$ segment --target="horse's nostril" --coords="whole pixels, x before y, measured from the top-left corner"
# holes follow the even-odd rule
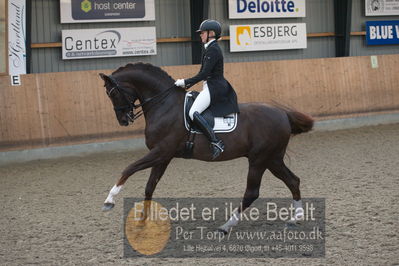
[[[125,126],[129,125],[129,123],[128,119],[124,119],[123,122],[124,127]]]
[[[123,126],[128,126],[129,125],[128,121],[127,121],[123,120],[125,121],[120,121],[120,125]]]

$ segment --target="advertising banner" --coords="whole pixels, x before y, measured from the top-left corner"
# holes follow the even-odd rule
[[[366,16],[386,16],[399,15],[399,1],[395,0],[365,0],[365,12]]]
[[[295,23],[291,24],[270,24],[248,25],[230,25],[230,51],[233,52],[254,51],[271,50],[299,49],[303,49],[307,47],[306,24],[304,23]]]
[[[229,10],[229,18],[232,19],[262,18],[276,18],[299,17],[306,17],[306,9],[305,0],[228,0]]]
[[[60,5],[61,23],[73,23],[106,22],[133,21],[148,21],[155,20],[155,15],[154,0],[61,0]]]
[[[393,21],[366,21],[366,41],[367,45],[380,45],[399,44],[399,20]]]
[[[8,57],[9,65],[9,75],[11,76],[23,74],[26,74],[26,23],[25,19],[26,15],[26,5],[25,0],[8,0],[8,45],[9,59]]]
[[[96,58],[105,57],[139,56],[148,55],[156,55],[156,32],[155,27],[137,27],[133,28],[123,28],[101,29],[68,30],[62,30],[62,59],[68,59]]]

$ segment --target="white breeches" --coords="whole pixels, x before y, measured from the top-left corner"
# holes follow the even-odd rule
[[[193,104],[189,112],[189,117],[190,115],[191,120],[193,120],[193,116],[195,112],[197,112],[201,114],[204,111],[209,107],[210,103],[210,95],[208,86],[206,82],[204,82],[203,85],[203,89],[199,94]]]

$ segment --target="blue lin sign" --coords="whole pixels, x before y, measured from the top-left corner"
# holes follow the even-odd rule
[[[399,44],[399,20],[393,21],[366,21],[366,41],[367,45],[380,45]]]

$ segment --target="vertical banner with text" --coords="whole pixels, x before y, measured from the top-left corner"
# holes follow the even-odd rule
[[[26,15],[26,5],[25,0],[8,0],[8,40],[9,74],[10,76],[14,76],[22,74],[26,74],[26,23],[25,19]]]

